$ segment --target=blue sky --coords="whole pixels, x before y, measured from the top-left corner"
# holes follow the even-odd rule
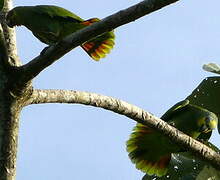
[[[174,104],[188,96],[197,85],[207,76],[213,75],[202,70],[202,64],[209,62],[218,62],[220,55],[220,25],[219,20],[220,14],[219,10],[220,2],[215,0],[210,3],[197,0],[192,1],[181,1],[154,13],[119,28],[115,30],[116,36],[116,45],[111,54],[99,62],[92,61],[82,49],[76,48],[41,73],[33,82],[35,88],[50,89],[69,89],[94,92],[115,97],[136,105],[156,115],[160,116]],[[34,105],[27,107],[22,111],[20,125],[19,147],[17,169],[17,180],[58,180],[62,179],[129,180],[139,180],[144,174],[137,170],[130,161],[125,150],[125,143],[130,134],[135,122],[127,118],[102,109],[79,105],[43,104],[45,105]],[[61,1],[49,0],[27,1],[15,0],[14,5],[26,5],[49,4],[61,6],[75,13],[85,19],[96,17],[103,18],[140,1],[130,0],[107,1],[96,0],[90,1],[83,0],[73,1],[65,0]],[[25,64],[37,55],[46,46],[39,41],[26,28],[21,27],[17,29],[17,36],[19,55]],[[220,147],[217,132],[212,137],[212,142]]]

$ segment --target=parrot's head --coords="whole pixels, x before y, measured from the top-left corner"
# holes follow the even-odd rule
[[[203,117],[199,122],[200,127],[199,131],[202,133],[207,133],[211,131],[217,127],[218,121],[218,117],[213,113],[209,111],[208,111],[206,116]]]
[[[18,15],[20,11],[20,7],[17,7],[13,9],[7,13],[6,20],[7,25],[12,28],[13,27],[17,25],[19,25],[17,26],[21,25],[20,18],[19,18],[20,16]]]
[[[8,26],[12,28],[12,27],[16,25],[15,21],[16,22],[15,18],[16,20],[16,13],[12,10],[10,11],[9,11],[6,17],[6,22]]]

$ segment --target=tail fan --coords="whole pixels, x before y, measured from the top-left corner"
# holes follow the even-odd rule
[[[131,160],[136,166],[136,168],[149,175],[153,175],[154,174],[158,176],[164,176],[167,172],[169,163],[171,158],[171,154],[158,154],[158,152],[156,149],[152,148],[155,138],[153,141],[152,139],[155,135],[155,131],[148,127],[144,125],[138,123],[133,130],[133,132],[130,137],[126,144],[128,153]]]
[[[106,56],[106,54],[110,53],[110,52],[113,47],[115,43],[114,42],[115,36],[113,31],[109,32],[107,32],[100,35],[88,41],[81,45],[81,46],[87,53],[90,57],[97,61],[98,61]],[[97,18],[93,18],[82,22],[84,25],[88,26],[96,22],[101,21]]]

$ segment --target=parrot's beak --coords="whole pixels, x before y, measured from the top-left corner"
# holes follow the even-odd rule
[[[200,128],[200,132],[204,133],[208,133],[209,132],[213,130],[206,125],[204,123]]]
[[[213,130],[210,129],[208,128],[206,129],[202,132],[207,133]]]

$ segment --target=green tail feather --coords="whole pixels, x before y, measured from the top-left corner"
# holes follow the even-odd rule
[[[160,153],[159,149],[154,147],[155,145],[153,141],[158,141],[156,132],[154,131],[150,128],[146,126],[141,124],[137,124],[133,130],[133,132],[130,137],[126,144],[127,146],[127,150],[129,154],[129,157],[131,160],[136,166],[136,168],[150,175],[154,174],[158,176],[162,176],[166,174],[168,169],[167,168],[169,164],[171,157],[171,153],[167,152]]]
[[[81,46],[87,53],[87,54],[95,60],[98,61],[106,56],[106,54],[110,53],[111,49],[113,48],[115,43],[114,44],[115,36],[113,31],[110,32],[107,32],[92,39],[81,45]],[[99,21],[101,21],[97,18],[93,18],[86,21],[84,21],[81,23],[87,26]]]

